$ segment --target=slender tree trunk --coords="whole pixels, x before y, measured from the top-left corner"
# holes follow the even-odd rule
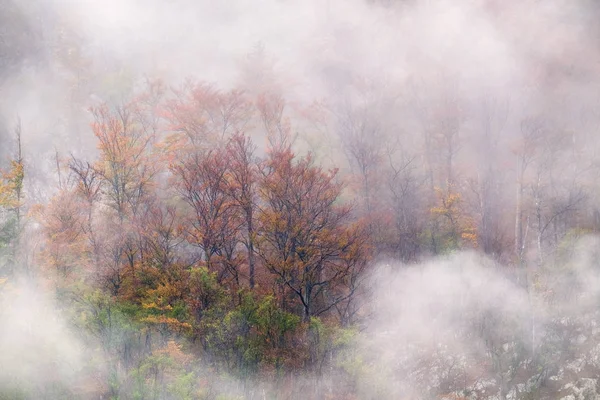
[[[248,238],[248,244],[247,248],[248,252],[249,276],[249,283],[251,290],[255,285],[255,265],[254,242],[254,231],[252,210],[250,206],[246,211],[247,220]]]
[[[518,173],[516,185],[516,199],[515,222],[515,255],[518,269],[521,273],[524,266],[524,243],[523,220],[523,196],[524,186],[523,182],[526,168],[525,161],[521,155],[517,159],[517,173]]]

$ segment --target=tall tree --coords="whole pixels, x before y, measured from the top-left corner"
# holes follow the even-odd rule
[[[10,271],[13,269],[16,258],[16,250],[21,227],[21,216],[23,192],[23,184],[25,172],[21,146],[21,126],[19,121],[15,130],[17,145],[16,155],[10,161],[10,166],[8,170],[4,171],[0,171],[0,249],[1,261],[0,268]]]
[[[188,143],[197,148],[201,147],[205,148],[226,142],[228,138],[237,132],[242,131],[248,123],[252,115],[252,108],[244,93],[239,90],[234,90],[223,92],[207,84],[194,83],[187,81],[183,88],[174,91],[175,96],[166,104],[166,114],[172,131],[176,133],[175,139],[181,146]]]
[[[229,273],[238,284],[239,278],[238,264],[234,262],[236,244],[239,240],[239,232],[241,223],[239,214],[230,192],[228,178],[229,167],[227,158],[222,149],[207,151],[198,150],[184,159],[172,165],[171,169],[175,176],[177,190],[189,207],[190,211],[186,230],[191,243],[201,249],[204,262],[209,270],[218,270],[220,282]]]
[[[254,288],[255,282],[255,272],[256,264],[255,249],[256,233],[255,212],[257,204],[257,194],[258,164],[254,154],[255,148],[250,138],[242,134],[235,134],[226,147],[229,164],[229,192],[234,201],[241,210],[244,220],[246,235],[243,241],[247,251],[247,259],[249,271],[249,284],[250,288]]]
[[[105,105],[91,109],[94,119],[92,129],[99,142],[100,158],[97,168],[107,186],[104,192],[108,198],[108,205],[116,211],[119,220],[123,221],[127,215],[134,215],[143,198],[149,191],[152,179],[156,171],[155,166],[151,161],[149,155],[150,146],[154,139],[153,132],[148,132],[142,123],[135,118],[135,103],[110,110],[108,106]]]
[[[75,173],[80,178],[80,185],[88,197],[92,195],[89,191],[93,189],[93,184],[98,178],[102,195],[100,201],[112,211],[104,214],[102,235],[106,239],[98,242],[99,253],[103,254],[105,277],[113,288],[113,292],[117,294],[123,282],[123,265],[127,267],[132,284],[136,285],[136,266],[142,256],[140,242],[143,236],[140,231],[140,220],[143,216],[145,208],[154,191],[154,178],[158,170],[158,164],[153,160],[152,145],[155,139],[154,125],[146,120],[140,110],[141,105],[134,101],[124,105],[112,108],[105,104],[91,109],[94,120],[92,124],[92,130],[98,141],[100,156],[93,168],[93,173],[85,168],[76,168]],[[94,182],[85,183],[86,179],[94,178]]]
[[[354,293],[337,293],[337,286],[347,278],[357,260],[365,255],[357,250],[363,245],[362,231],[351,223],[349,206],[337,204],[343,186],[336,182],[336,171],[325,171],[314,165],[310,155],[297,159],[289,149],[272,153],[266,164],[261,181],[260,194],[264,204],[260,216],[259,240],[258,253],[266,268],[279,279],[280,284],[288,288],[300,303],[303,318],[306,322],[312,317],[324,313]]]

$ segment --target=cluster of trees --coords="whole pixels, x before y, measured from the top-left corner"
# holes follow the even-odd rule
[[[462,99],[456,87],[450,87],[438,97],[415,101],[416,128],[423,134],[405,134],[397,119],[406,117],[406,109],[397,97],[364,96],[356,105],[316,105],[295,115],[278,91],[217,90],[212,85],[189,82],[173,90],[158,82],[150,82],[123,104],[103,103],[90,108],[91,130],[97,143],[97,158],[55,155],[57,188],[49,201],[29,207],[29,222],[24,222],[23,182],[27,175],[20,147],[20,127],[15,154],[0,183],[3,277],[22,264],[22,253],[27,253],[19,232],[41,233],[41,245],[34,248],[34,259],[54,284],[72,323],[84,334],[82,340],[100,351],[107,370],[81,385],[89,390],[118,398],[193,398],[212,395],[207,381],[220,386],[214,374],[228,373],[238,382],[227,387],[251,397],[263,387],[249,383],[260,378],[275,385],[274,391],[302,393],[346,398],[355,390],[357,357],[350,343],[374,310],[366,306],[368,266],[387,258],[410,263],[464,249],[476,249],[511,267],[507,272],[529,292],[533,303],[551,292],[553,274],[543,270],[576,237],[599,228],[594,200],[597,142],[583,130],[570,132],[542,116],[509,118],[509,103],[487,97],[473,106]],[[303,126],[333,134],[339,146],[307,152],[302,141],[311,144]],[[341,377],[343,385],[318,386],[291,377],[300,371],[326,385],[322,377]],[[527,361],[544,342],[534,334],[521,356]],[[507,343],[516,338],[511,330],[503,340]],[[537,331],[534,319],[529,329]]]
[[[566,367],[574,363],[585,364],[589,375],[598,374],[600,363],[580,358],[599,342],[593,301],[576,313],[568,297],[583,292],[576,267],[568,261],[578,237],[600,230],[597,112],[585,80],[586,65],[553,64],[547,60],[521,59],[535,74],[510,83],[482,82],[450,67],[419,68],[417,56],[407,79],[359,78],[349,65],[317,65],[327,98],[308,107],[276,74],[261,47],[246,60],[239,87],[229,90],[190,81],[172,89],[157,81],[138,88],[135,74],[109,57],[98,62],[66,24],[57,23],[51,51],[64,78],[66,110],[52,109],[66,129],[51,140],[66,143],[69,151],[58,152],[52,161],[21,152],[20,137],[0,178],[0,292],[29,265],[53,285],[63,310],[91,356],[78,372],[78,381],[7,393],[0,386],[0,397],[152,399],[210,399],[225,394],[246,398],[395,398],[411,392],[417,398],[484,396],[485,391],[515,398],[556,397],[559,385],[584,373]],[[526,311],[508,310],[480,301],[470,309],[465,302],[473,281],[463,282],[465,294],[448,296],[460,304],[438,305],[438,294],[423,290],[434,304],[426,312],[458,321],[431,332],[435,345],[412,334],[399,345],[391,332],[400,323],[389,315],[391,329],[379,333],[372,317],[387,305],[380,302],[382,285],[366,285],[372,267],[382,260],[399,260],[403,266],[466,249],[475,250],[507,267],[503,271],[527,293]],[[15,27],[4,38],[18,37],[0,63],[7,71],[38,50],[33,30]],[[366,339],[362,329],[381,335],[361,354],[355,342]],[[91,101],[120,97],[123,92],[127,101],[106,100],[82,114]],[[89,137],[97,146],[96,156],[84,156]],[[412,301],[399,295],[385,301],[403,303]],[[17,54],[24,40],[34,44]],[[415,283],[390,280],[398,287]],[[3,142],[0,155],[11,152]]]
[[[517,133],[507,134],[509,103],[485,99],[479,103],[482,130],[467,130],[467,106],[452,86],[440,98],[418,101],[415,110],[423,135],[406,134],[398,128],[397,109],[403,109],[397,98],[364,98],[359,106],[314,106],[293,119],[287,103],[276,91],[220,91],[210,85],[189,82],[173,90],[158,82],[150,82],[124,105],[105,103],[90,107],[91,127],[98,149],[96,159],[56,155],[56,189],[50,201],[30,207],[29,232],[38,231],[43,237],[33,257],[55,284],[65,309],[89,346],[100,350],[107,370],[81,386],[117,398],[193,398],[212,395],[207,380],[219,386],[214,374],[227,373],[236,379],[232,389],[251,397],[261,386],[249,384],[260,377],[276,384],[274,391],[311,392],[347,398],[355,388],[357,358],[349,344],[374,309],[365,308],[367,267],[386,257],[410,263],[462,249],[476,249],[511,266],[510,273],[534,297],[548,292],[540,269],[578,235],[597,230],[593,197],[595,140],[557,128],[540,117],[522,118]],[[24,163],[19,147],[1,182],[3,264],[6,272],[15,265],[22,222]],[[340,146],[308,152],[303,149],[304,133],[293,126],[313,126],[335,132]],[[324,389],[291,377],[299,371],[312,378],[340,376],[345,385]]]
[[[177,370],[179,374],[166,374],[166,365],[150,365],[161,352],[189,357],[197,354],[205,368],[228,372],[242,380],[260,376],[284,376],[299,369],[318,377],[335,348],[336,339],[357,322],[359,308],[356,299],[371,252],[366,224],[341,197],[345,188],[336,171],[320,167],[311,155],[297,156],[291,148],[291,127],[283,116],[281,99],[263,94],[255,103],[238,91],[223,93],[203,84],[191,84],[170,96],[160,84],[151,84],[146,91],[123,106],[102,105],[92,108],[92,130],[98,142],[98,158],[93,161],[73,157],[57,161],[58,191],[48,203],[31,210],[45,239],[38,256],[79,321],[99,341],[110,366],[111,381],[99,389],[114,397],[171,395],[176,380],[193,373],[190,369]],[[260,122],[270,145],[261,156],[246,131],[255,120]],[[153,383],[140,388],[139,381]],[[117,324],[119,316],[128,324]],[[194,388],[188,376],[188,390]]]

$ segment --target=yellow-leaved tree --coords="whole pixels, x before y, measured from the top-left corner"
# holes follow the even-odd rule
[[[20,125],[18,125],[16,130],[17,136],[17,154],[16,158],[10,161],[10,167],[6,170],[0,172],[0,276],[9,271],[14,262],[16,244],[19,232],[23,192],[24,168],[21,152],[20,137]]]
[[[461,194],[455,191],[451,188],[444,190],[436,187],[437,201],[437,205],[430,210],[432,217],[438,221],[439,231],[431,233],[438,236],[436,241],[439,242],[442,251],[450,251],[467,247],[477,247],[477,233],[472,218],[464,212]]]

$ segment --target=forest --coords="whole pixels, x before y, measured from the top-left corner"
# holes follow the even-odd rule
[[[33,0],[26,2],[0,0],[0,341],[0,399],[222,400],[245,399],[499,399],[600,400],[600,56],[598,20],[600,7],[587,0],[462,1],[270,0],[251,6],[244,1],[138,0]]]

